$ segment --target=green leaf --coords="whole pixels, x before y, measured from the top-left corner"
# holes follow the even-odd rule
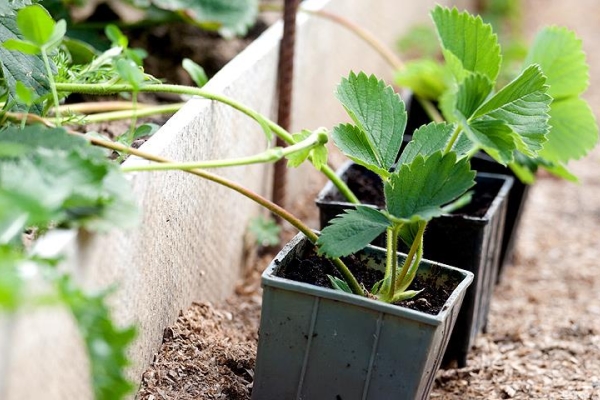
[[[547,27],[540,31],[530,49],[525,61],[525,65],[536,63],[540,65],[547,78],[547,83],[550,87],[548,94],[556,100],[571,96],[578,96],[585,91],[589,83],[589,68],[586,62],[586,58],[582,48],[582,42],[572,31],[562,27]]]
[[[328,155],[326,145],[314,147],[314,148],[296,152],[285,157],[288,159],[287,167],[298,167],[312,155],[312,162],[315,167],[320,170],[327,162],[327,157]],[[292,134],[294,143],[299,143],[306,139],[313,134],[313,132],[305,129],[298,133]]]
[[[466,77],[458,86],[458,90],[456,94],[456,110],[462,114],[466,119],[470,118],[473,114],[484,102],[492,91],[493,87],[493,83],[484,75],[477,73],[469,73]]]
[[[25,261],[21,252],[17,250],[12,246],[4,244],[0,244],[0,313],[7,311],[15,311],[19,307],[23,293],[23,281],[22,274],[18,271],[18,266]],[[0,219],[2,216],[0,210]]]
[[[347,210],[342,214],[331,220],[329,225],[323,229],[316,244],[319,246],[318,254],[324,254],[330,257],[337,257],[346,256],[362,249],[370,243],[378,236],[383,233],[390,224],[389,220],[384,214],[377,210],[366,206],[357,206],[355,210]]]
[[[326,145],[323,145],[316,147],[311,150],[312,162],[316,169],[320,170],[327,165],[328,157],[328,149]]]
[[[137,127],[132,138],[134,140],[136,140],[143,137],[150,137],[160,129],[160,126],[156,124],[152,123],[146,123]]]
[[[406,222],[427,221],[432,218],[443,214],[442,206],[454,200],[464,194],[474,183],[475,172],[471,170],[467,159],[463,158],[457,162],[456,156],[453,152],[443,155],[439,151],[428,157],[418,156],[409,164],[402,164],[398,170],[392,174],[389,180],[384,183],[384,190],[387,210],[392,216]]]
[[[440,123],[430,123],[417,129],[413,134],[412,139],[404,149],[399,159],[398,164],[411,164],[417,156],[427,157],[438,151],[443,151],[456,127],[454,124]]]
[[[1,45],[8,50],[21,52],[25,54],[32,55],[40,54],[41,52],[40,47],[30,42],[17,39],[8,39]]]
[[[218,30],[223,36],[240,35],[245,35],[249,27],[254,24],[258,15],[258,0],[238,0],[234,1],[228,0],[150,0],[154,5],[160,8],[173,11],[184,11],[186,15],[198,23],[205,29],[214,30]]]
[[[122,79],[133,86],[134,90],[138,90],[141,86],[145,79],[145,75],[134,61],[126,59],[118,59],[116,62],[116,68],[121,78]]]
[[[57,47],[61,44],[66,33],[66,29],[67,29],[65,20],[59,20],[55,25],[52,34],[48,40],[45,47],[46,47],[47,51],[51,51]]]
[[[255,236],[257,245],[266,246],[277,246],[280,242],[280,237],[281,227],[271,218],[266,218],[262,216],[257,216],[259,217],[252,218],[249,225],[249,231]]]
[[[391,86],[387,86],[382,80],[378,80],[374,75],[368,76],[362,72],[357,75],[352,73],[339,84],[335,95],[343,105],[359,129],[356,133],[362,136],[360,142],[362,147],[369,147],[369,151],[374,155],[376,163],[371,166],[388,171],[394,164],[402,142],[407,117],[404,102]],[[343,140],[343,136],[338,136],[338,140]],[[337,146],[342,142],[336,141]],[[354,144],[359,143],[353,139]]]
[[[381,168],[379,161],[375,153],[375,149],[370,144],[367,137],[361,129],[351,124],[341,124],[333,128],[332,137],[339,150],[356,163],[365,167],[383,177],[387,177],[389,173],[388,169]]]
[[[86,42],[72,38],[64,37],[63,43],[69,53],[71,57],[72,63],[75,65],[82,65],[89,64],[100,54],[97,50]]]
[[[462,79],[461,68],[468,71],[481,73],[494,82],[498,75],[501,63],[501,58],[497,35],[493,33],[491,25],[484,23],[479,16],[475,17],[466,12],[459,12],[456,8],[450,9],[438,6],[432,11],[431,15],[436,27],[446,60],[458,79]]]
[[[554,164],[550,165],[545,165],[543,166],[547,171],[556,176],[569,181],[576,183],[579,181],[577,177],[567,169],[565,165],[559,164]]]
[[[0,142],[3,146],[15,144],[24,150],[15,156],[20,156],[28,153],[32,153],[39,149],[56,150],[65,150],[63,151],[77,150],[85,153],[86,158],[92,158],[100,160],[105,160],[104,152],[99,148],[91,146],[88,141],[81,137],[68,134],[63,128],[47,128],[39,126],[29,126],[22,130],[17,128],[11,127],[0,131]]]
[[[534,155],[541,149],[549,129],[548,120],[548,112],[552,98],[546,93],[548,89],[545,77],[538,65],[531,65],[516,78],[492,97],[475,112],[473,118],[478,118],[485,115],[491,118],[503,121],[519,135],[520,150],[526,154]]]
[[[586,155],[598,143],[598,127],[593,113],[586,101],[578,97],[574,97],[563,100],[553,102],[550,107],[550,121],[551,129],[548,135],[548,140],[539,154],[543,158],[554,163],[567,162],[573,159],[578,159]]]
[[[105,28],[104,32],[107,37],[111,42],[113,46],[121,47],[121,48],[125,49],[128,47],[129,41],[128,39],[116,25],[112,24],[108,24]]]
[[[25,214],[27,218],[27,225],[47,226],[51,221],[56,225],[85,226],[91,229],[106,230],[119,226],[128,227],[137,222],[137,213],[129,185],[117,166],[108,160],[100,149],[94,148],[84,139],[67,134],[63,129],[50,129],[40,126],[30,126],[21,131],[16,128],[8,128],[0,133],[0,147],[12,147],[13,151],[0,160],[0,204],[15,210],[15,215]],[[5,221],[0,221],[0,226],[6,226]]]
[[[184,58],[182,62],[183,67],[190,76],[196,85],[201,88],[208,82],[208,77],[203,67],[202,67],[189,58]]]
[[[41,47],[47,44],[53,33],[56,24],[48,12],[41,5],[33,5],[20,9],[17,13],[16,21],[19,29],[25,38],[27,40]]]
[[[43,61],[40,54],[35,56],[26,54],[19,51],[11,51],[0,45],[0,64],[5,85],[8,89],[8,102],[16,101],[16,82],[20,81],[28,87],[34,90],[37,99],[50,93],[50,91]],[[21,39],[14,18],[8,17],[0,17],[0,42],[5,42],[11,39]],[[39,114],[42,110],[42,105],[34,105],[31,111]],[[27,107],[17,104],[13,109],[19,111],[24,111]],[[50,61],[52,71],[57,71],[54,63]]]
[[[395,294],[391,301],[391,303],[396,303],[410,299],[421,293],[424,289],[422,289],[417,291],[413,290],[407,290],[399,292]]]
[[[16,83],[15,93],[16,92],[17,99],[24,104],[28,106],[32,106],[34,99],[34,95],[32,90],[19,81],[19,82]]]
[[[125,395],[133,390],[135,386],[127,379],[125,372],[126,368],[130,363],[128,358],[127,351],[136,335],[136,331],[134,327],[121,328],[116,326],[112,319],[111,313],[107,305],[109,291],[95,295],[90,295],[75,287],[71,279],[65,275],[58,283],[58,287],[62,300],[67,304],[76,320],[85,343],[90,359],[92,384],[96,400],[104,400],[123,399]]]
[[[410,61],[405,64],[404,68],[396,72],[395,78],[395,82],[400,86],[409,88],[420,98],[432,100],[436,100],[448,89],[448,83],[451,79],[448,69],[441,65],[435,61],[426,59]]]
[[[513,152],[517,149],[516,140],[516,135],[510,127],[506,125],[503,121],[499,120],[481,118],[469,123],[463,121],[462,125],[465,130],[466,136],[474,143],[481,148],[499,163],[505,165],[513,160]]]
[[[348,293],[352,293],[352,291],[348,284],[343,280],[339,278],[329,275],[327,275],[328,278],[331,284],[333,289],[341,291]]]

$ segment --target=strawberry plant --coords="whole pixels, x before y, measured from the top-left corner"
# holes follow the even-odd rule
[[[423,253],[423,235],[428,221],[463,203],[465,193],[474,183],[475,174],[470,168],[466,157],[459,160],[452,146],[443,148],[437,138],[450,136],[457,126],[443,123],[434,123],[424,126],[402,153],[396,165],[396,160],[406,125],[406,113],[404,104],[398,95],[381,81],[362,73],[357,75],[352,74],[339,85],[336,94],[355,124],[343,124],[336,126],[332,134],[335,142],[342,152],[357,163],[376,173],[383,180],[386,208],[380,211],[366,206],[359,206],[332,220],[330,225],[325,228],[317,242],[320,246],[320,252],[329,256],[346,256],[363,248],[384,232],[387,236],[387,261],[384,279],[371,292],[385,302],[395,302],[412,297],[419,292],[407,290],[415,276]],[[398,268],[396,255],[399,238],[409,247],[408,255],[402,267]],[[337,287],[345,287],[342,282],[334,281]]]
[[[432,66],[429,60],[411,62],[398,73],[398,82],[411,88],[420,97],[436,101],[447,121],[456,122],[462,127],[456,139],[470,141],[470,147],[467,154],[473,156],[480,148],[501,164],[509,166],[522,181],[532,183],[536,168],[542,167],[564,178],[575,180],[574,176],[565,168],[568,161],[582,157],[594,147],[598,138],[598,128],[590,108],[580,96],[588,86],[588,69],[580,40],[566,28],[546,28],[542,30],[529,50],[521,73],[508,84],[496,90],[502,58],[497,36],[493,32],[491,26],[475,16],[437,6],[431,13],[446,63],[442,66]]]

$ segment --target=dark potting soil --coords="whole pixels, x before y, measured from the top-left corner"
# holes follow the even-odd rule
[[[314,249],[301,258],[296,256],[282,268],[277,271],[278,276],[295,281],[306,283],[321,287],[332,288],[327,275],[343,278],[331,261],[317,255]],[[434,315],[438,314],[453,291],[459,284],[458,280],[450,278],[441,286],[436,285],[437,277],[433,276],[425,278],[418,275],[407,290],[424,290],[413,298],[400,302],[396,305]],[[359,259],[353,256],[342,258],[345,263],[361,285],[368,290],[385,276],[383,272],[365,267]]]
[[[382,209],[385,205],[382,181],[375,173],[359,165],[353,164],[346,172],[344,180],[362,203],[367,204],[374,205]],[[471,190],[474,192],[470,203],[451,214],[456,215],[465,215],[477,217],[483,217],[491,205],[501,186],[502,182],[478,182]],[[345,202],[346,200],[340,192],[336,190],[332,193],[329,193],[325,198],[326,201]]]

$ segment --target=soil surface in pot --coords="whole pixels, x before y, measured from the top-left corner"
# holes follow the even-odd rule
[[[301,258],[295,257],[277,272],[277,276],[322,287],[332,288],[327,274],[342,279],[341,275],[331,261],[317,255],[312,251]],[[418,295],[411,299],[397,303],[398,306],[404,307],[434,315],[438,314],[452,292],[458,285],[459,281],[449,279],[445,284],[439,287],[435,287],[436,277],[425,278],[418,275],[407,290],[422,290]],[[362,286],[368,291],[379,281],[383,278],[383,272],[367,268],[356,258],[351,256],[343,258],[344,262]]]
[[[589,156],[571,165],[572,171],[580,177],[581,184],[576,185],[542,174],[531,191],[530,202],[525,210],[513,265],[508,267],[501,283],[496,289],[489,316],[488,332],[479,336],[465,368],[438,371],[431,400],[499,399],[600,400],[600,239],[600,147]],[[167,334],[152,366],[145,372],[138,398],[144,400],[250,399],[252,379],[237,368],[229,369],[227,361],[232,354],[244,364],[245,360],[255,357],[260,306],[260,273],[271,259],[267,256],[253,263],[236,293],[225,303],[216,305],[196,304],[185,311]],[[591,88],[586,94],[594,110],[600,110],[600,53],[597,42],[600,3],[596,0],[580,0],[576,5],[562,0],[522,0],[525,10],[522,16],[527,25],[529,42],[539,26],[550,24],[566,25],[576,30],[583,39],[591,67]],[[298,203],[311,204],[318,186]]]

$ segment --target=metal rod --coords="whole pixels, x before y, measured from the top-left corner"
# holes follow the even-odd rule
[[[290,129],[291,121],[294,62],[296,27],[296,15],[299,4],[299,0],[285,0],[283,20],[284,24],[283,32],[283,36],[280,44],[277,87],[279,100],[277,121],[280,126],[287,130]],[[273,199],[275,203],[281,206],[285,206],[286,198],[286,160],[281,160],[275,164],[274,170],[273,189]],[[286,145],[278,137],[277,142],[278,147]]]

